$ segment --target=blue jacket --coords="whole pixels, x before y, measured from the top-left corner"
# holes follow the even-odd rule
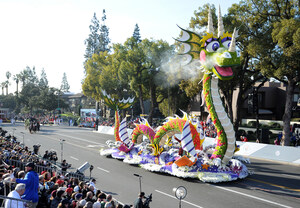
[[[16,179],[17,184],[18,183],[22,183],[26,184],[26,187],[25,192],[22,196],[22,199],[29,200],[33,202],[33,203],[38,202],[39,197],[38,194],[39,182],[39,178],[38,174],[34,171],[32,171],[34,170],[30,171],[26,174],[24,179]]]

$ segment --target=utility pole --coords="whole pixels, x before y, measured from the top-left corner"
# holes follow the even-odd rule
[[[261,142],[262,142],[260,137],[259,130],[259,113],[258,98],[258,89],[257,87],[253,87],[253,113],[255,114],[256,120],[256,134],[257,138],[261,144]]]

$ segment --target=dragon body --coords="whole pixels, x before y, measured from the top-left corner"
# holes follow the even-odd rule
[[[179,118],[175,118],[167,122],[162,126],[159,129],[156,133],[154,139],[153,143],[155,144],[159,144],[161,139],[167,134],[172,132],[173,133],[182,133],[184,128],[184,126],[187,121],[187,120]],[[200,140],[199,134],[193,124],[189,123],[191,132],[192,139],[195,146],[195,149],[200,149],[200,148],[202,144]]]
[[[155,132],[149,125],[143,124],[137,124],[135,128],[132,133],[132,142],[135,143],[140,143],[141,141],[140,137],[141,138],[144,135],[149,139],[150,143],[153,143],[154,135],[155,137]]]
[[[116,141],[121,141],[119,133],[120,123],[119,115],[117,109],[115,112],[115,120],[114,133],[114,137]]]
[[[209,10],[208,21],[208,29],[206,35],[202,37],[195,33],[181,28],[183,32],[183,36],[178,41],[182,42],[184,46],[184,51],[182,55],[186,57],[187,63],[189,63],[195,60],[200,60],[204,72],[203,83],[203,91],[206,104],[208,111],[217,130],[217,145],[211,157],[212,158],[220,158],[226,165],[232,157],[235,149],[235,133],[231,122],[226,113],[219,95],[218,79],[223,80],[230,80],[233,76],[233,71],[231,67],[240,64],[240,56],[235,47],[235,39],[237,35],[236,31],[234,30],[233,34],[225,33],[220,10],[219,9],[218,28],[218,35],[214,35],[214,32],[211,13]]]

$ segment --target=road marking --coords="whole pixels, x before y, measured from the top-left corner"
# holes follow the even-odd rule
[[[251,178],[248,178],[248,180],[251,180],[257,182],[266,184],[272,186],[277,187],[283,189],[285,189],[293,191],[300,192],[300,189],[294,189],[284,186],[278,185],[271,183],[255,179]]]
[[[99,167],[96,168],[105,172],[110,173],[110,171],[103,169]]]
[[[158,190],[154,190],[157,192],[170,197],[176,199],[178,199],[176,197],[171,195]],[[204,208],[200,206],[184,200],[181,200],[181,201],[191,205],[199,208]]]
[[[70,156],[70,158],[78,161],[80,160],[72,156]]]
[[[90,148],[98,147],[101,146],[99,147],[103,147],[103,145],[88,145],[86,146]]]
[[[64,136],[62,137],[67,137],[82,141],[95,144],[101,146],[102,147],[106,146],[106,145],[99,143],[91,141],[84,139],[82,139],[80,138],[67,135],[55,133],[57,135]]]
[[[292,207],[285,205],[275,202],[271,201],[261,198],[247,194],[237,191],[236,191],[222,187],[214,185],[210,185],[220,189],[234,193],[245,196],[246,197],[255,199],[266,202],[268,203],[277,205],[283,207],[288,208],[292,208]]]
[[[282,174],[280,175],[292,178],[300,179],[300,176],[298,176],[287,174]]]

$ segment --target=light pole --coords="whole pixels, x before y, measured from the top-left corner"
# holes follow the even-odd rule
[[[143,177],[137,174],[133,174],[134,176],[139,177],[139,181],[140,189],[140,194],[142,192],[141,183],[141,178]]]
[[[23,146],[25,149],[25,142],[24,137],[25,133],[23,132],[19,132],[22,134],[23,138]]]
[[[61,164],[63,161],[63,143],[65,140],[64,139],[60,139],[61,149]]]
[[[173,192],[174,192],[176,198],[179,199],[179,208],[181,208],[181,200],[185,198],[187,194],[187,190],[184,186],[180,186],[177,188],[173,188]]]
[[[13,136],[14,138],[14,133],[16,129],[16,128],[11,129],[13,130]]]

